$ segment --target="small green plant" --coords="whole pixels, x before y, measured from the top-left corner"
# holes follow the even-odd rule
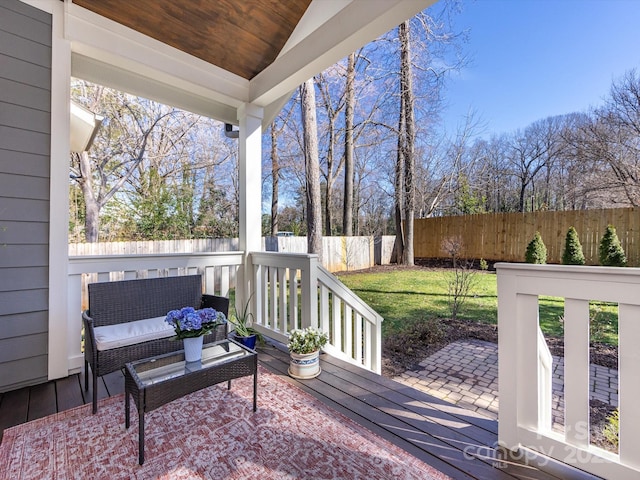
[[[562,264],[567,265],[585,265],[585,258],[577,232],[573,226],[567,232],[565,243],[565,246],[562,257]]]
[[[485,271],[489,270],[488,269],[488,263],[485,259],[481,258],[479,262],[479,266],[480,270]]]
[[[617,409],[611,413],[607,420],[607,423],[603,430],[603,434],[606,440],[617,450],[619,446],[619,409]]]
[[[302,330],[296,328],[290,332],[289,341],[287,345],[289,351],[298,354],[308,354],[316,351],[325,346],[329,339],[327,334],[312,327],[308,327]]]
[[[249,337],[253,335],[257,336],[259,342],[263,343],[264,339],[261,333],[250,326],[253,324],[253,315],[249,310],[250,303],[253,293],[247,300],[242,311],[240,313],[236,308],[235,315],[229,316],[229,322],[233,325],[236,336],[241,337]]]
[[[539,232],[536,231],[535,235],[528,245],[526,249],[525,258],[526,263],[537,264],[546,264],[547,258],[547,250],[545,245]]]
[[[627,262],[626,256],[616,233],[616,229],[612,225],[608,225],[599,245],[599,256],[600,264],[604,266],[613,266],[622,267],[626,266]]]

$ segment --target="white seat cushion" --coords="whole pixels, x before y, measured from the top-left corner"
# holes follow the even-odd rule
[[[174,328],[165,322],[165,316],[112,325],[97,327],[94,330],[96,341],[97,350],[100,351],[112,349],[158,339],[174,336],[175,332]]]

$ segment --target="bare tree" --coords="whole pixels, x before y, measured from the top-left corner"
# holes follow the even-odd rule
[[[312,77],[300,86],[300,91],[304,145],[306,180],[307,226],[308,253],[315,253],[322,257],[322,223],[318,149],[315,89],[314,81]]]
[[[95,158],[91,158],[88,152],[72,155],[71,176],[80,186],[84,196],[86,212],[85,219],[85,236],[87,242],[98,242],[100,223],[100,211],[132,178],[137,172],[146,156],[150,139],[155,129],[160,127],[167,118],[176,114],[176,109],[166,109],[150,111],[130,102],[126,96],[110,91],[107,108],[105,115],[108,125],[101,130],[100,137],[103,141],[102,145],[91,151]],[[103,105],[102,98],[105,91],[104,87],[93,88],[93,97],[90,107],[94,111]]]
[[[559,154],[563,144],[558,133],[559,120],[556,116],[534,122],[522,131],[518,131],[511,136],[509,148],[507,152],[507,158],[511,166],[511,174],[519,181],[518,211],[524,212],[526,208],[527,192],[531,194],[531,211],[535,208],[534,200],[536,195],[535,188],[535,181],[542,170],[551,167],[555,159]]]
[[[404,210],[404,196],[405,152],[404,137],[402,133],[406,130],[405,123],[406,110],[404,106],[405,97],[401,94],[400,99],[400,104],[398,125],[397,146],[397,156],[394,173],[394,211],[396,235],[394,249],[394,253],[391,259],[399,264],[403,263],[405,244],[405,238],[402,219],[402,215]]]
[[[355,93],[354,89],[355,77],[355,53],[351,53],[348,58],[346,77],[345,120],[345,157],[344,180],[343,228],[343,235],[348,236],[353,236],[353,207],[354,161],[353,157],[354,153],[354,113]]]
[[[105,117],[91,151],[71,156],[70,175],[82,193],[82,200],[77,206],[85,210],[77,216],[84,217],[84,233],[86,241],[94,242],[100,239],[160,238],[190,237],[194,235],[204,235],[208,229],[198,222],[206,221],[211,224],[213,214],[226,216],[222,220],[229,224],[237,221],[237,188],[232,164],[237,164],[236,145],[231,139],[225,142],[219,122],[104,87],[77,80],[72,87],[72,98]],[[224,204],[224,209],[214,208],[213,201]]]
[[[640,134],[640,80],[635,70],[631,70],[613,84],[605,106],[595,111],[591,121],[583,127],[584,152],[601,173],[595,187],[607,192],[609,201],[616,203],[626,203],[632,206],[640,206]],[[601,168],[606,165],[606,169]]]
[[[272,190],[271,213],[271,235],[276,236],[278,232],[278,212],[279,190],[280,169],[278,156],[277,137],[278,136],[274,121],[271,126],[270,132],[271,142],[271,155],[272,177]]]
[[[399,38],[401,46],[400,75],[401,109],[402,110],[400,123],[405,127],[400,130],[402,158],[404,165],[404,190],[403,194],[404,226],[404,246],[402,260],[403,265],[414,265],[414,253],[413,242],[414,232],[415,192],[414,180],[415,168],[415,129],[414,106],[414,96],[412,79],[410,33],[410,26],[409,21],[404,21],[399,28]]]
[[[315,82],[321,95],[322,102],[327,118],[324,126],[327,132],[326,150],[324,152],[324,164],[326,169],[323,173],[325,180],[325,235],[332,236],[334,227],[333,222],[333,213],[332,209],[334,198],[334,186],[344,165],[344,156],[336,153],[337,140],[338,136],[337,125],[337,121],[341,112],[344,107],[343,96],[342,94],[335,105],[334,102],[330,84],[323,73],[315,77]]]

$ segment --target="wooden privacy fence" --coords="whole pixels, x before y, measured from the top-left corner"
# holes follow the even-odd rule
[[[414,242],[415,256],[423,258],[444,258],[449,256],[442,248],[444,240],[460,238],[463,248],[462,255],[468,258],[494,261],[523,262],[527,245],[533,237],[536,231],[540,232],[547,249],[548,263],[561,263],[565,240],[568,229],[572,226],[577,230],[587,265],[599,265],[598,253],[599,245],[609,223],[615,227],[623,248],[627,256],[629,266],[640,266],[640,208],[619,208],[594,210],[488,214],[420,219],[415,221],[415,238]]]

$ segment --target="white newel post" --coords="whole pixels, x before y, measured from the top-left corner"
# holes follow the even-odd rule
[[[250,104],[244,104],[239,108],[237,113],[239,122],[239,216],[239,249],[244,252],[244,268],[240,269],[236,292],[236,302],[237,308],[243,308],[251,292],[255,291],[255,285],[253,285],[253,266],[250,261],[250,251],[261,251],[261,228],[262,224],[261,213],[261,166],[262,158],[261,145],[263,108]],[[253,305],[250,311],[254,311]]]
[[[517,338],[518,334],[516,301],[517,283],[515,275],[509,270],[502,271],[498,263],[496,267],[497,272],[498,310],[498,324],[499,332],[498,339],[499,353],[498,357],[499,377],[499,396],[500,400],[499,417],[499,440],[505,448],[516,449],[519,445],[517,431],[517,396],[516,387],[518,383],[517,363],[513,360],[517,359]]]

